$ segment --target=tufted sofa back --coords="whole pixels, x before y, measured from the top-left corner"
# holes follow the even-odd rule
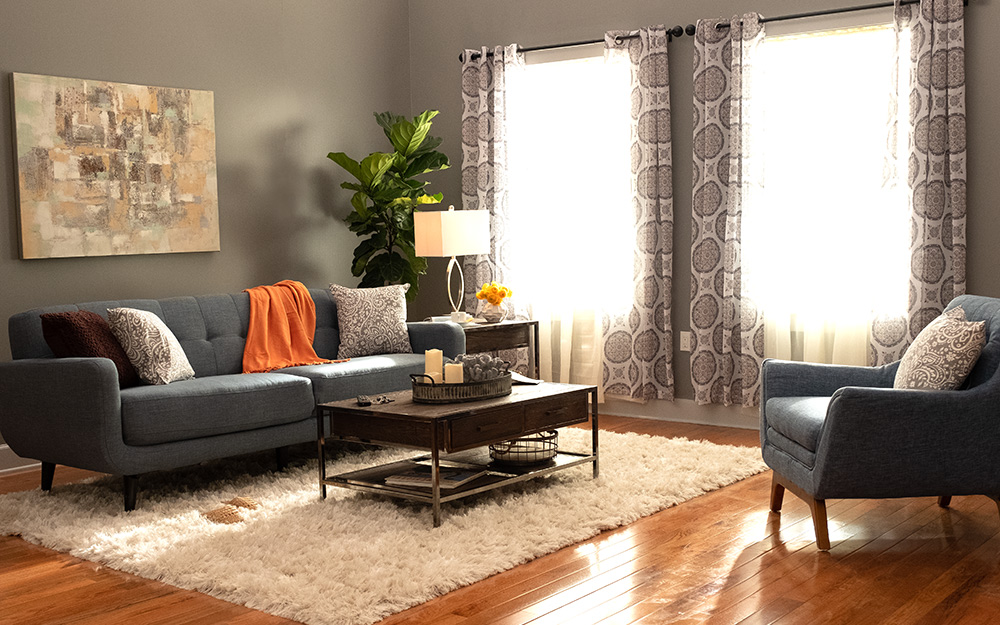
[[[11,350],[13,359],[54,357],[42,334],[40,315],[46,313],[86,310],[94,312],[107,319],[108,308],[128,307],[152,312],[161,318],[177,337],[198,377],[241,372],[244,345],[249,324],[249,295],[244,293],[178,297],[155,300],[146,299],[93,302],[37,308],[10,316],[8,327]],[[339,345],[336,305],[329,292],[322,289],[308,289],[316,305],[316,329],[314,347],[319,357],[336,358]]]

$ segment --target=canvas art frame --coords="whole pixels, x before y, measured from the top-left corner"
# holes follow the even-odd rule
[[[31,74],[12,73],[12,89],[21,259],[220,251],[220,246],[213,92]]]

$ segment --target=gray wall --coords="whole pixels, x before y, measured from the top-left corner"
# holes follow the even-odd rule
[[[441,109],[434,130],[445,139],[442,148],[456,160],[460,157],[461,88],[458,55],[463,49],[517,43],[524,47],[601,38],[607,29],[631,29],[653,24],[686,25],[700,18],[726,17],[752,10],[771,16],[866,2],[819,0],[757,0],[745,2],[657,0],[506,0],[502,2],[469,2],[465,0],[410,0],[412,110]],[[996,137],[1000,136],[1000,120],[996,103],[1000,90],[1000,75],[995,66],[1000,44],[995,34],[1000,26],[1000,8],[995,0],[971,0],[966,19],[969,138],[968,189],[968,292],[1000,297],[1000,273],[995,268],[996,250],[1000,248],[1000,212],[994,208],[1000,193],[1000,177],[994,175]],[[692,40],[687,35],[670,43],[670,60],[675,197],[673,324],[675,331],[689,329],[692,99]],[[430,314],[448,307],[442,278],[435,274],[423,287],[414,312]],[[675,374],[678,398],[693,398],[688,354],[679,352],[675,344]],[[460,173],[457,161],[453,169],[441,173],[436,188],[445,194],[447,204],[460,202]],[[677,409],[664,401],[641,410],[647,415],[668,414]],[[443,272],[445,264],[433,262],[430,270]],[[580,166],[589,168],[585,155]],[[683,409],[696,410],[692,403]]]
[[[318,288],[332,281],[354,285],[349,269],[356,238],[343,223],[349,198],[337,185],[345,178],[325,155],[332,150],[364,155],[386,140],[372,119],[372,111],[409,111],[409,57],[406,1],[252,0],[174,0],[158,3],[129,0],[0,0],[0,199],[5,217],[0,222],[0,320],[33,306],[99,300],[230,292],[291,277]],[[221,252],[19,261],[10,102],[10,73],[22,72],[214,91],[221,245]],[[10,358],[6,325],[0,332],[0,358]]]

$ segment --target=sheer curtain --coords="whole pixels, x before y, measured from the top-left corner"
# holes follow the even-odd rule
[[[908,227],[904,198],[883,185],[886,110],[889,105],[888,81],[893,53],[893,30],[887,25],[766,38],[757,51],[753,124],[756,130],[752,177],[759,182],[753,201],[744,203],[744,286],[762,310],[765,322],[765,356],[786,359],[867,366],[869,331],[874,315],[899,315],[905,310],[908,263]]]
[[[628,163],[629,153],[628,67],[597,57],[586,57],[506,66],[507,161],[509,189],[508,220],[504,229],[510,236],[510,285],[528,317],[539,321],[541,376],[548,381],[601,385],[602,316],[606,309],[623,308],[629,300],[633,241]],[[595,177],[576,155],[593,154],[595,146],[600,146],[601,174]]]

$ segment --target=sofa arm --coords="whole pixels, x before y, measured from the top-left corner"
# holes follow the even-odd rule
[[[1000,442],[1000,422],[997,418],[996,407],[1000,401],[1000,386],[994,377],[993,383],[962,391],[936,391],[846,387],[836,392],[831,399],[817,451],[816,467],[818,496],[893,497],[998,493],[1000,489],[1000,466],[995,461],[995,451]]]
[[[420,354],[429,349],[441,349],[445,357],[453,358],[457,355],[465,352],[465,333],[461,326],[456,323],[448,322],[408,322],[407,325],[412,349],[414,353]]]
[[[23,359],[0,363],[0,433],[13,451],[24,457],[98,471],[118,473],[116,458],[122,445],[121,403],[117,369],[111,360],[103,358],[60,358],[56,359]]]
[[[763,364],[761,377],[762,381],[761,406],[766,405],[767,400],[773,397],[806,396],[819,396],[828,397],[841,388],[847,386],[889,388],[893,385],[898,362],[879,367],[866,367],[809,363],[771,359],[766,359]]]

